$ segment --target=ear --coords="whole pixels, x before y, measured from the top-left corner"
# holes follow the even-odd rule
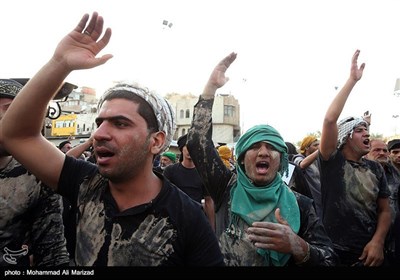
[[[151,139],[150,148],[151,153],[155,155],[160,153],[165,144],[166,136],[164,131],[157,131],[159,132],[152,133]]]

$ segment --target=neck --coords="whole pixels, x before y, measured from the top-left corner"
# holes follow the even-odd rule
[[[143,175],[137,176],[133,178],[128,181],[120,182],[109,182],[110,190],[111,193],[118,206],[118,207],[121,212],[132,207],[148,203],[152,200],[158,195],[161,190],[162,186],[162,181],[151,171]]]
[[[181,163],[184,167],[190,169],[195,168],[195,166],[192,160],[190,159],[184,158],[182,162]]]
[[[353,149],[347,145],[345,145],[342,151],[343,154],[346,160],[350,160],[356,162],[361,162],[362,157],[366,154],[361,154],[361,153]]]

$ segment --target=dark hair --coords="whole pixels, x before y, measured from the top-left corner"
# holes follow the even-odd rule
[[[58,147],[60,150],[67,144],[71,144],[71,142],[67,140],[66,141],[62,141],[59,145]]]
[[[181,152],[182,152],[183,147],[186,146],[187,140],[187,134],[180,136],[177,141],[178,147]]]
[[[290,142],[285,142],[286,145],[288,149],[288,154],[297,154],[297,150],[295,146]]]
[[[98,105],[98,109],[102,106],[105,101],[120,98],[124,99],[129,100],[139,105],[138,110],[139,115],[144,118],[147,124],[149,132],[156,132],[159,130],[157,120],[154,112],[152,108],[145,99],[137,95],[132,92],[126,90],[120,89],[121,90],[110,91],[105,95],[103,96]],[[136,89],[144,91],[144,89],[138,88]]]

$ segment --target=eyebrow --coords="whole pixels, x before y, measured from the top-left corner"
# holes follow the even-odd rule
[[[120,115],[116,115],[118,116],[106,117],[97,117],[95,120],[96,123],[101,122],[105,120],[112,121],[121,120],[125,120],[131,122],[133,122],[128,118],[127,117]]]

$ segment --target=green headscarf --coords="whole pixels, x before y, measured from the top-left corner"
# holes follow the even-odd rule
[[[300,226],[300,211],[294,194],[284,182],[278,172],[275,178],[269,185],[261,186],[257,186],[253,185],[245,173],[244,165],[239,163],[237,170],[237,180],[231,191],[231,223],[238,225],[237,219],[242,218],[249,226],[256,221],[265,221],[277,223],[274,212],[276,208],[280,208],[281,215],[288,223],[294,232],[298,233]],[[279,132],[269,125],[258,125],[249,129],[246,133],[242,135],[235,147],[236,157],[238,159],[244,156],[245,153],[253,144],[264,141],[268,143],[281,153],[281,160],[280,173],[288,172],[288,162],[287,147]],[[265,265],[284,266],[290,258],[290,254],[283,254],[275,251],[262,249],[258,248],[257,252],[265,258]]]

